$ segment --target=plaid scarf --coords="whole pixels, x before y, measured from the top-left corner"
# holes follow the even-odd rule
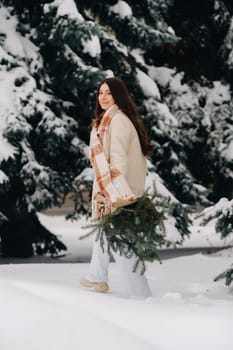
[[[103,116],[99,126],[95,125],[92,130],[91,136],[90,149],[90,160],[94,170],[96,178],[100,193],[112,204],[116,204],[118,202],[124,205],[130,204],[136,199],[126,180],[122,174],[118,169],[112,167],[108,162],[104,151],[103,144],[107,141],[108,135],[109,126],[111,122],[113,116],[118,113],[122,113],[117,105],[113,105],[107,110]]]

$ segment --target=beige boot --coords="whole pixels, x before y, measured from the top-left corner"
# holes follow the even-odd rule
[[[109,287],[107,283],[105,282],[94,282],[90,281],[84,277],[81,277],[80,281],[80,285],[82,285],[84,287],[90,288],[94,288],[97,292],[101,292],[103,293],[108,291],[109,289]]]

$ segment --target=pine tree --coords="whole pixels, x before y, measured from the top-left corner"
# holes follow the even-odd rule
[[[1,6],[1,22],[6,24],[6,32],[2,33],[1,54],[1,65],[0,72],[1,78],[0,87],[4,103],[1,104],[1,156],[0,160],[1,174],[0,206],[1,220],[0,226],[1,246],[1,251],[4,256],[29,256],[35,253],[41,254],[47,252],[54,255],[65,248],[64,244],[54,235],[41,225],[35,213],[55,205],[61,205],[67,193],[71,190],[77,174],[88,164],[84,151],[84,145],[78,138],[78,125],[76,121],[67,115],[66,110],[70,106],[49,91],[49,79],[44,70],[42,57],[38,52],[36,46],[26,37],[22,37],[16,30],[17,19],[14,15],[10,14],[7,8]],[[12,37],[8,38],[7,28],[11,30]],[[11,45],[19,40],[16,48]]]
[[[214,220],[215,222],[215,229],[217,233],[221,235],[221,238],[227,241],[228,245],[232,247],[233,222],[233,200],[229,200],[226,198],[221,198],[221,200],[213,206],[206,208],[202,213],[197,216],[201,218],[201,224],[206,225]],[[225,279],[226,285],[230,285],[233,281],[233,265],[231,267],[217,276],[216,275],[215,282],[221,279]]]

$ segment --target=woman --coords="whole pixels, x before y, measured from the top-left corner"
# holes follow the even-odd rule
[[[133,203],[135,199],[143,194],[145,189],[146,167],[146,156],[151,152],[151,147],[143,124],[136,107],[125,85],[121,79],[114,77],[104,80],[98,87],[97,93],[94,124],[92,130],[90,140],[90,158],[94,171],[94,177],[92,199],[92,208],[93,218],[97,218],[103,215],[113,212],[117,207]],[[83,287],[93,288],[99,292],[106,292],[109,288],[108,283],[108,267],[110,258],[107,249],[102,250],[99,240],[94,241],[92,256],[89,271],[87,276],[81,278],[80,283]],[[114,253],[113,255],[116,262],[120,267],[122,271],[123,282],[130,296],[147,297],[151,295],[149,287],[146,278],[133,270],[136,257],[128,258]],[[107,246],[106,240],[104,245]]]

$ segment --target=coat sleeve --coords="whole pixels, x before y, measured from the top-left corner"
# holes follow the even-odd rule
[[[130,143],[132,128],[131,122],[128,117],[123,114],[119,114],[114,116],[111,122],[110,143],[109,151],[110,157],[110,164],[111,168],[117,168],[125,178],[127,174],[128,164],[128,152]]]

